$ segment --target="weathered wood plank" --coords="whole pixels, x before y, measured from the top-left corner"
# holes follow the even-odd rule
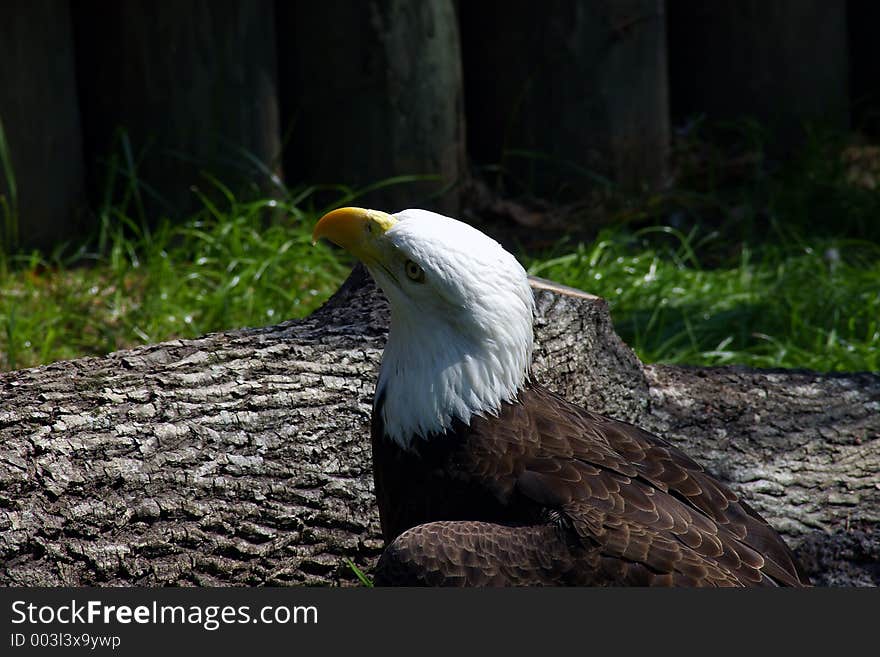
[[[3,54],[0,58],[0,118],[8,145],[12,175],[10,180],[4,167],[0,166],[0,196],[4,196],[14,215],[14,204],[18,209],[18,244],[13,243],[16,237],[14,227],[5,225],[4,213],[0,211],[0,248],[50,248],[81,233],[84,199],[84,160],[75,72],[73,33],[68,2],[12,0],[3,4],[0,22],[0,41],[3,45]]]
[[[285,171],[290,184],[304,182],[365,187],[399,176],[435,176],[435,180],[389,186],[357,199],[359,205],[397,210],[423,206],[455,216],[458,208],[458,184],[465,173],[465,147],[462,76],[458,29],[452,0],[371,0],[367,2],[329,0],[319,3],[300,0],[278,3],[279,65],[282,95],[283,129],[286,136]]]

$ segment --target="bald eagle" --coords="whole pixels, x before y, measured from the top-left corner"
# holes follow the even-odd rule
[[[361,260],[391,303],[391,324],[375,392],[371,428],[375,488],[385,546],[374,576],[376,585],[520,586],[525,585],[803,586],[810,584],[781,537],[746,503],[675,446],[631,424],[591,412],[536,384],[530,376],[534,302],[527,274],[515,258],[492,239],[464,222],[414,208],[394,214],[359,208],[342,208],[324,215],[314,228],[313,239],[327,238]]]

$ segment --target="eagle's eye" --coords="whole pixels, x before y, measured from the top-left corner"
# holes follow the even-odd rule
[[[421,283],[425,281],[425,274],[422,268],[418,264],[413,261],[408,259],[405,263],[405,272],[408,278],[414,282]]]

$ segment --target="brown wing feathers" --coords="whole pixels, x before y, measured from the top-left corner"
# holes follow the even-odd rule
[[[380,559],[375,576],[376,585],[483,586],[525,586],[566,584],[576,569],[576,556],[558,536],[558,529],[550,524],[519,526],[477,521],[438,521],[419,525],[405,532],[388,546]]]
[[[433,494],[448,495],[452,505],[460,482],[473,492],[475,481],[491,492],[487,499],[498,499],[498,510],[490,504],[466,522],[455,522],[456,514],[449,511],[450,522],[426,522],[437,518],[412,516],[387,538],[397,537],[383,556],[377,576],[378,583],[511,584],[611,584],[713,586],[806,584],[785,544],[765,521],[678,449],[639,428],[590,413],[541,388],[526,387],[518,403],[505,405],[499,418],[475,418],[451,446],[444,476],[439,474],[436,460],[423,478],[441,477]],[[535,523],[535,508],[553,512],[556,522]],[[377,492],[382,510],[381,476],[377,471]],[[388,496],[385,506],[394,505],[393,496]]]
[[[704,471],[702,467],[668,443],[634,426],[589,413],[542,389],[532,389],[526,393],[537,397],[522,405],[528,412],[553,413],[561,417],[556,427],[566,427],[575,463],[585,461],[582,472],[589,475],[594,483],[581,488],[581,499],[598,508],[607,507],[611,514],[625,520],[628,533],[632,535],[633,524],[651,531],[655,542],[662,536],[675,539],[683,551],[692,552],[704,561],[710,560],[745,582],[762,582],[768,576],[777,584],[797,585],[801,579],[789,549],[763,519],[737,499],[736,495]],[[672,553],[667,549],[657,565],[662,569],[673,569]],[[603,467],[597,475],[593,466],[599,452]],[[602,502],[610,492],[617,506]],[[609,457],[605,445],[620,459]],[[545,419],[542,426],[555,424]]]

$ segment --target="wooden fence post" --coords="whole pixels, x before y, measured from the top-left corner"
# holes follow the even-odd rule
[[[199,172],[205,170],[233,188],[239,183],[267,183],[272,173],[277,173],[280,153],[280,132],[278,123],[273,2],[186,0],[170,3],[147,0],[102,0],[74,5],[78,67],[83,103],[84,124],[89,164],[113,154],[119,155],[123,172],[128,168],[117,138],[119,128],[127,131],[134,158],[139,159],[138,176],[147,186],[140,191],[149,208],[177,215],[198,205],[189,187],[212,188]],[[92,170],[92,183],[100,192],[106,170]]]
[[[707,3],[696,0],[669,0],[670,79],[673,116],[679,119],[696,114],[704,114],[710,119],[734,119],[745,116],[755,117],[768,128],[773,147],[786,152],[803,140],[803,122],[818,121],[844,130],[848,124],[848,59],[845,0],[719,0]]]
[[[437,181],[391,186],[357,200],[359,204],[386,208],[393,212],[415,204],[454,214],[458,205],[456,186],[464,171],[464,131],[460,47],[452,0],[376,0],[369,2],[326,0],[319,3],[299,1],[278,3],[279,76],[281,81],[283,122],[289,139],[285,146],[285,168],[288,180],[366,186],[396,176],[427,174],[437,176]]]
[[[0,58],[0,116],[8,148],[8,169],[0,165],[0,194],[6,201],[5,209],[0,209],[0,248],[29,247],[48,247],[75,236],[81,226],[78,210],[83,198],[83,161],[79,111],[74,70],[73,38],[68,3],[49,0],[11,0],[4,3],[0,23],[0,41],[3,45],[3,54]]]
[[[847,25],[849,52],[850,93],[853,127],[874,137],[880,137],[880,44],[876,36],[877,25],[880,20],[880,4],[873,0],[847,0]]]
[[[560,0],[538,3],[527,0],[460,3],[464,61],[466,110],[470,153],[479,163],[502,163],[513,176],[522,180],[521,190],[557,197],[561,180],[571,187],[566,195],[580,196],[601,178],[610,178],[629,189],[654,186],[664,179],[669,140],[666,73],[664,0],[631,0],[603,3]]]

